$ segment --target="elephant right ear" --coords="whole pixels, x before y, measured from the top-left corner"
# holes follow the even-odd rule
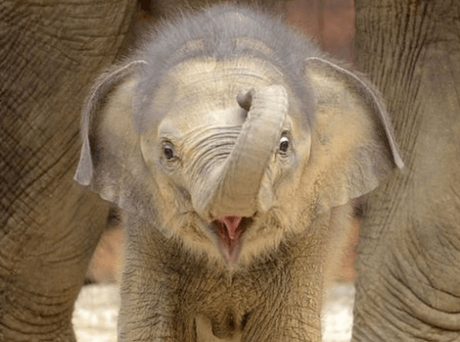
[[[147,64],[141,60],[136,60],[117,68],[100,78],[94,87],[83,108],[81,126],[81,134],[83,142],[80,157],[74,179],[83,186],[88,186],[106,200],[116,204],[123,208],[123,203],[128,195],[126,186],[129,176],[133,172],[139,152],[137,145],[137,136],[132,121],[132,100],[136,81],[134,77],[134,71],[139,64]]]
[[[309,181],[315,189],[320,210],[325,210],[342,205],[353,199],[366,194],[375,189],[389,171],[395,167],[403,169],[404,165],[395,143],[392,126],[383,102],[375,89],[362,78],[348,70],[328,60],[316,57],[306,59],[306,67],[307,77],[311,82],[316,101],[316,119],[312,147],[311,163]]]

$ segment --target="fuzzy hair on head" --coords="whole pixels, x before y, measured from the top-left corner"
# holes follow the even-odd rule
[[[134,101],[138,117],[134,117],[136,126],[140,130],[152,121],[156,122],[160,121],[162,117],[151,117],[152,113],[148,111],[155,93],[162,81],[162,77],[172,68],[184,61],[199,58],[212,58],[219,61],[241,57],[253,57],[268,61],[281,71],[298,98],[304,103],[305,124],[312,128],[313,120],[313,113],[309,87],[304,78],[305,58],[321,56],[321,52],[312,41],[285,24],[281,19],[271,14],[245,7],[230,5],[226,4],[214,6],[201,12],[189,14],[182,14],[174,19],[164,22],[159,28],[149,33],[134,58],[146,61],[146,64],[139,65],[138,85]]]

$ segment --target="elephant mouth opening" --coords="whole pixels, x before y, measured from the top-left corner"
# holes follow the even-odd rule
[[[221,253],[224,259],[230,264],[235,264],[238,260],[241,250],[241,239],[243,234],[246,230],[253,222],[252,218],[237,216],[225,216],[213,221],[212,226],[217,230],[218,244]]]

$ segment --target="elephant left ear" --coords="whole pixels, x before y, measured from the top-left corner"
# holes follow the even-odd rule
[[[319,203],[320,208],[326,209],[342,205],[353,199],[368,193],[377,187],[380,181],[394,168],[403,168],[404,164],[397,149],[389,116],[379,95],[363,78],[342,67],[322,58],[313,57],[306,60],[306,76],[311,83],[316,101],[316,116],[315,127],[312,133],[312,148],[309,166],[311,172],[309,178],[316,193],[316,199]]]
[[[100,197],[125,209],[131,196],[129,192],[131,180],[136,178],[139,167],[142,163],[139,156],[138,136],[132,122],[133,103],[133,96],[137,83],[135,75],[136,66],[146,63],[141,60],[136,60],[121,66],[116,67],[98,80],[86,102],[83,108],[81,126],[81,135],[83,142],[80,157],[74,178],[80,185],[87,186],[100,195]]]

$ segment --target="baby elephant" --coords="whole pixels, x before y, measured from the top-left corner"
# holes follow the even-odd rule
[[[321,341],[320,316],[324,278],[342,239],[349,213],[349,201],[373,190],[385,174],[402,163],[396,148],[388,116],[379,96],[361,76],[326,56],[309,40],[293,31],[279,20],[253,10],[227,5],[220,5],[190,16],[185,15],[164,25],[125,63],[117,66],[100,78],[86,104],[82,121],[83,148],[75,178],[80,184],[88,186],[106,200],[116,204],[126,213],[127,236],[126,253],[121,292],[122,301],[119,322],[119,341],[235,341],[256,342]]]

